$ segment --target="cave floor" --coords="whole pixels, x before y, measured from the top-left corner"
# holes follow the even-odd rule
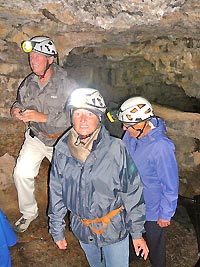
[[[88,265],[83,252],[81,249],[77,240],[71,232],[67,228],[66,233],[66,238],[68,242],[68,249],[64,251],[59,250],[52,240],[48,232],[48,219],[46,214],[47,204],[47,180],[49,164],[48,161],[44,160],[41,166],[39,174],[36,180],[36,192],[35,192],[40,212],[38,218],[34,221],[32,223],[26,232],[18,234],[18,243],[12,247],[10,247],[10,251],[12,262],[12,267],[75,267],[88,267]],[[178,215],[178,217],[172,220],[172,225],[167,230],[167,267],[194,267],[198,259],[198,250],[195,232],[191,224],[186,221],[184,224],[185,218]],[[15,186],[11,185],[8,189],[0,192],[0,206],[11,225],[21,216],[18,210],[17,196]],[[150,267],[150,263],[149,260],[145,261],[142,259],[131,262],[130,267]]]

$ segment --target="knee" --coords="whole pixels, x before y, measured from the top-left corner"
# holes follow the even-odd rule
[[[14,169],[13,176],[15,181],[18,180],[24,180],[26,178],[35,178],[37,175],[37,171],[30,165],[25,163],[23,164],[19,162],[18,162],[15,167]]]

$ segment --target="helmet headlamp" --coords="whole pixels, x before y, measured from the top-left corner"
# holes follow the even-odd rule
[[[74,108],[83,107],[87,104],[87,99],[86,97],[82,97],[81,92],[77,91],[73,91],[75,92],[71,95],[71,103],[73,103]]]
[[[22,42],[21,47],[22,48],[24,52],[29,53],[32,51],[33,51],[44,54],[44,55],[49,56],[53,56],[58,58],[58,56],[54,42],[48,37],[42,36],[37,36],[30,39],[31,40],[24,41]]]
[[[108,112],[106,113],[108,114],[106,114],[109,120],[109,121],[113,123],[114,121],[115,123],[118,118],[117,115],[118,111],[116,110],[112,110]]]
[[[29,41],[26,41],[22,42],[21,46],[24,52],[29,53],[33,50],[33,46],[31,41],[27,40]]]

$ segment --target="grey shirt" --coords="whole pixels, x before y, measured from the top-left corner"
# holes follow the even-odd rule
[[[49,146],[53,146],[56,140],[55,138],[50,138],[46,135],[50,135],[64,132],[70,125],[69,116],[64,109],[65,103],[68,97],[74,89],[79,87],[77,83],[73,79],[69,77],[64,69],[57,65],[53,63],[53,74],[48,82],[42,86],[39,82],[38,77],[33,73],[26,77],[23,81],[19,87],[17,95],[17,100],[13,104],[11,109],[18,107],[24,109],[32,109],[37,111],[48,115],[46,122],[29,122],[29,127],[33,132],[45,145]]]

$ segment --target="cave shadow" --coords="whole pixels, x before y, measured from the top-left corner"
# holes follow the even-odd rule
[[[192,228],[194,228],[197,240],[198,248],[198,256],[200,256],[200,195],[196,195],[192,197],[194,198],[185,197],[179,194],[178,199],[178,203],[176,212],[174,216],[174,220],[178,221],[181,224],[185,226],[188,230],[192,230]],[[195,267],[200,267],[200,257],[194,266]]]

